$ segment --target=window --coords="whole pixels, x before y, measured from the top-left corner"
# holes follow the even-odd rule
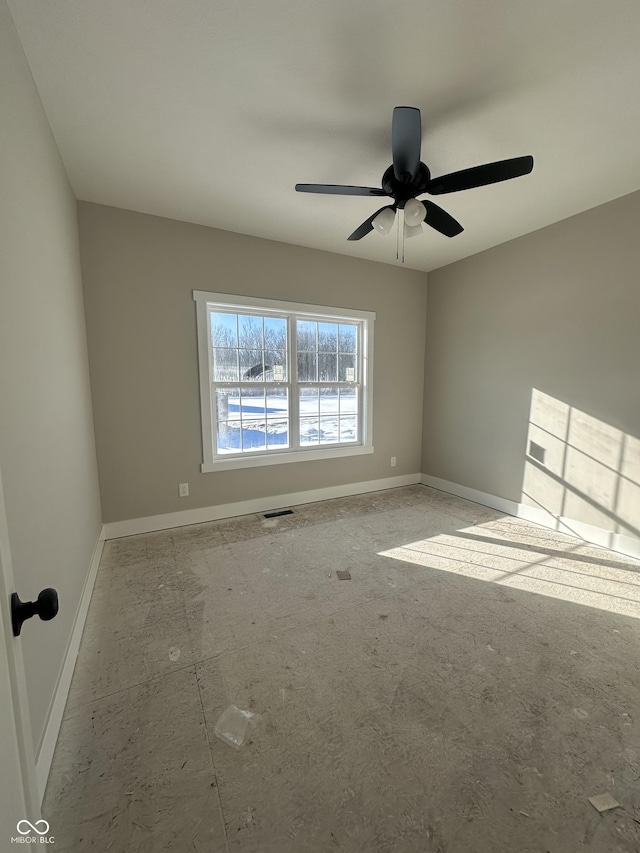
[[[371,431],[372,409],[371,391],[374,313],[194,291],[197,313],[203,443],[203,472],[373,452]]]

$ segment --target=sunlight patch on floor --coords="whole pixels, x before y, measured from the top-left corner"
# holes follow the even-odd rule
[[[520,530],[514,542],[503,529],[493,529],[494,522],[463,528],[453,534],[442,534],[381,551],[379,555],[439,570],[604,610],[622,615],[640,618],[640,563],[611,553],[604,557],[594,556],[594,549],[579,543],[574,546],[553,539],[533,541],[529,544],[523,544]]]

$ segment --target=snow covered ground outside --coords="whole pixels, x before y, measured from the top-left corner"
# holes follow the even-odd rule
[[[263,396],[248,396],[230,395],[223,401],[219,401],[217,447],[219,453],[237,453],[241,450],[257,450],[280,447],[284,448],[289,445],[289,424],[287,398],[285,394],[272,395],[267,393]],[[300,424],[299,442],[301,446],[333,444],[358,441],[357,394],[350,389],[336,389],[336,393],[302,394],[299,400]]]

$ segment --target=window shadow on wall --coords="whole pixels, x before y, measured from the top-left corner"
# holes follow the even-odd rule
[[[619,536],[640,538],[640,439],[625,432],[561,400],[534,388],[532,393],[521,502],[535,509],[538,521],[555,529],[586,539],[594,527],[602,531],[599,544],[614,548]]]

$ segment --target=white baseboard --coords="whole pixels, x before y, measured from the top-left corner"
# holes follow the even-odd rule
[[[590,543],[607,548],[625,555],[640,559],[640,539],[634,537],[621,534],[564,516],[557,517],[542,508],[532,506],[525,504],[519,504],[518,517],[531,521],[542,526],[548,527]]]
[[[542,526],[566,534],[595,545],[601,546],[633,558],[640,559],[640,539],[620,534],[563,516],[558,517],[540,507],[536,507],[502,498],[432,476],[423,474],[420,479],[421,484],[452,494]]]
[[[111,539],[212,521],[232,517],[284,508],[297,505],[420,483],[421,474],[410,474],[375,480],[310,490],[301,492],[272,496],[227,504],[170,513],[142,518],[106,523],[104,527],[104,539]]]
[[[62,667],[51,705],[36,763],[36,773],[41,803],[44,796],[48,778],[60,729],[82,635],[97,573],[105,540],[103,525],[97,539],[77,611],[72,631]]]
[[[464,486],[429,475],[422,474],[420,480],[422,484],[463,498],[514,516],[518,516],[518,503]]]

